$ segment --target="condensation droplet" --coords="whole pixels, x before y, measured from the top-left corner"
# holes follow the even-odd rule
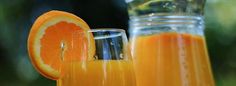
[[[124,54],[121,53],[120,55],[120,59],[124,59]]]
[[[114,45],[113,42],[110,42],[110,45]]]
[[[95,60],[98,60],[98,56],[96,54],[94,57]]]

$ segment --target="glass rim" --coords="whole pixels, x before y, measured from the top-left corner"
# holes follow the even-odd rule
[[[111,32],[124,32],[125,34],[125,30],[117,28],[93,28],[87,31],[90,32],[108,32],[106,31]]]
[[[125,30],[117,28],[94,28],[96,29],[91,29],[86,32],[91,33],[102,33],[111,32],[114,34],[106,35],[94,36],[94,38],[95,40],[100,39],[109,38],[121,36],[126,38],[124,39],[127,40],[126,36],[127,38]]]

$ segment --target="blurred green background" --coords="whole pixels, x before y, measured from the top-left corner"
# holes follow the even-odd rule
[[[0,66],[0,86],[56,86],[55,81],[50,80],[43,77],[36,72],[29,61],[27,50],[27,40],[28,34],[32,24],[37,17],[43,13],[50,10],[61,10],[70,12],[75,14],[79,16],[85,20],[92,28],[107,27],[123,28],[123,29],[127,30],[128,26],[128,16],[125,1],[121,0],[0,0]],[[205,14],[206,28],[205,32],[207,40],[208,48],[213,70],[214,75],[217,86],[236,86],[236,20],[236,0],[207,0],[205,8]]]

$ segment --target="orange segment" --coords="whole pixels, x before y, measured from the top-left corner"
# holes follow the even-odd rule
[[[28,40],[28,50],[30,57],[32,63],[37,70],[44,76],[50,79],[57,80],[61,74],[60,71],[62,67],[62,62],[65,61],[79,61],[88,59],[88,55],[92,56],[94,53],[95,49],[94,40],[86,35],[86,31],[89,30],[89,26],[80,18],[72,14],[66,12],[58,11],[51,11],[42,15],[36,20],[31,29]],[[79,34],[74,34],[77,33]]]

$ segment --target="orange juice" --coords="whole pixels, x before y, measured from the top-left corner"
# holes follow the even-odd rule
[[[152,35],[147,35],[139,36],[132,40],[131,41],[131,49],[134,60],[134,67],[135,69],[137,86],[214,86],[214,82],[209,61],[205,40],[203,36],[187,34],[180,34],[172,32],[167,32],[169,33],[163,33]]]
[[[136,86],[135,78],[133,69],[131,61],[119,60],[96,60],[94,61],[76,62],[66,63],[65,66],[64,73],[61,78],[57,81],[57,86]]]

